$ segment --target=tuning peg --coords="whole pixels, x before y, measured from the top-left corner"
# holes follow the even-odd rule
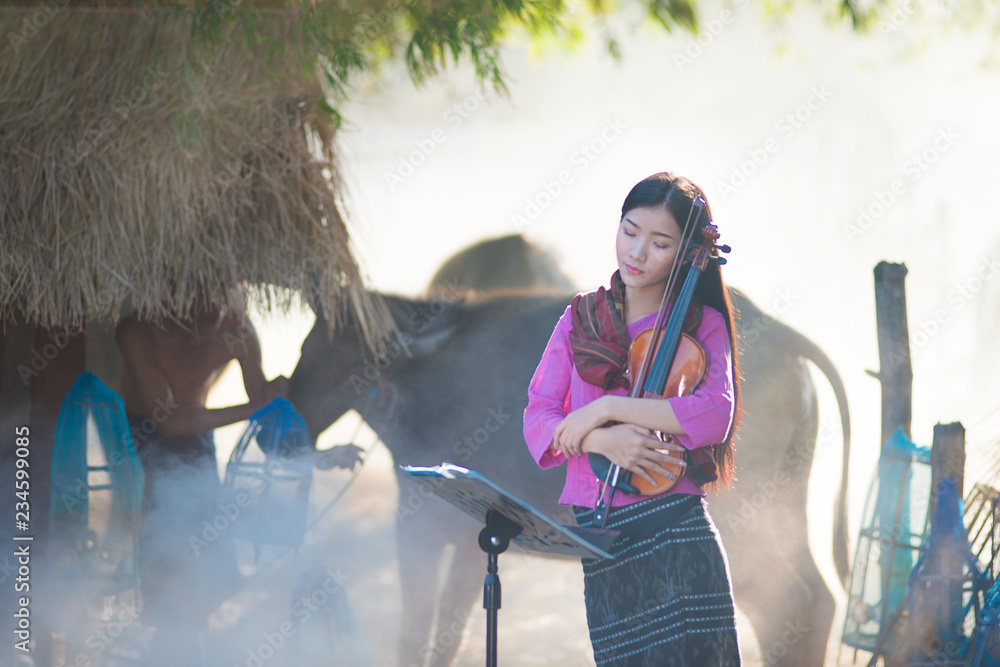
[[[731,251],[731,247],[728,245],[723,245],[719,246],[716,246],[718,250],[725,253],[729,253]]]

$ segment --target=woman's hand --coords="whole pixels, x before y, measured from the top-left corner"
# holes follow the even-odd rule
[[[608,458],[612,463],[639,475],[655,487],[658,483],[649,473],[653,472],[669,479],[674,479],[674,474],[664,466],[687,466],[684,456],[685,448],[668,436],[666,442],[659,439],[651,430],[632,424],[617,424],[590,434],[584,441],[583,451],[601,454]]]
[[[585,437],[592,431],[607,422],[604,409],[607,397],[601,397],[571,412],[555,429],[552,448],[563,452],[568,456],[579,456],[583,454],[582,443]]]

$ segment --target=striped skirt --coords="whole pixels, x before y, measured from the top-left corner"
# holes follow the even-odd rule
[[[732,592],[727,559],[716,528],[699,495],[671,494],[612,509],[606,527],[623,532],[611,548],[612,559],[583,559],[586,611],[596,663],[600,666],[629,667],[732,667],[740,665]],[[594,509],[575,507],[577,525],[588,526],[593,520]]]

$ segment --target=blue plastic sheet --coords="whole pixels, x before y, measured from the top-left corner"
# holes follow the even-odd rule
[[[975,640],[968,665],[972,667],[1000,667],[1000,578],[993,585],[987,595],[984,604],[976,629]]]
[[[902,636],[895,621],[902,613],[908,590],[908,580],[922,544],[927,525],[931,481],[930,450],[916,445],[898,428],[883,446],[866,502],[852,572],[842,643],[868,651],[894,652],[902,644]]]
[[[137,547],[144,479],[144,474],[133,444],[121,398],[90,371],[80,375],[63,400],[57,422],[52,465],[52,482],[50,498],[53,573],[88,597],[107,595],[136,586],[138,582]]]
[[[939,667],[964,664],[970,646],[978,600],[986,586],[981,566],[972,553],[964,520],[963,504],[953,478],[946,478],[939,484],[930,531],[920,557],[910,577],[909,616],[907,626],[910,643],[906,665],[932,665]]]
[[[306,424],[287,399],[277,398],[252,415],[227,465],[225,486],[231,501],[241,510],[239,519],[235,523],[236,535],[257,544],[299,546],[304,538],[312,476],[313,446]]]

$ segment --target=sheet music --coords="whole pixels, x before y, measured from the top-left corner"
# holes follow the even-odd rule
[[[611,558],[607,550],[618,535],[618,531],[563,525],[503,489],[479,473],[450,463],[444,463],[433,467],[400,466],[403,471],[423,479],[434,493],[474,517],[485,523],[487,511],[493,509],[522,526],[523,531],[513,539],[520,547],[534,551],[571,555],[583,558]]]

